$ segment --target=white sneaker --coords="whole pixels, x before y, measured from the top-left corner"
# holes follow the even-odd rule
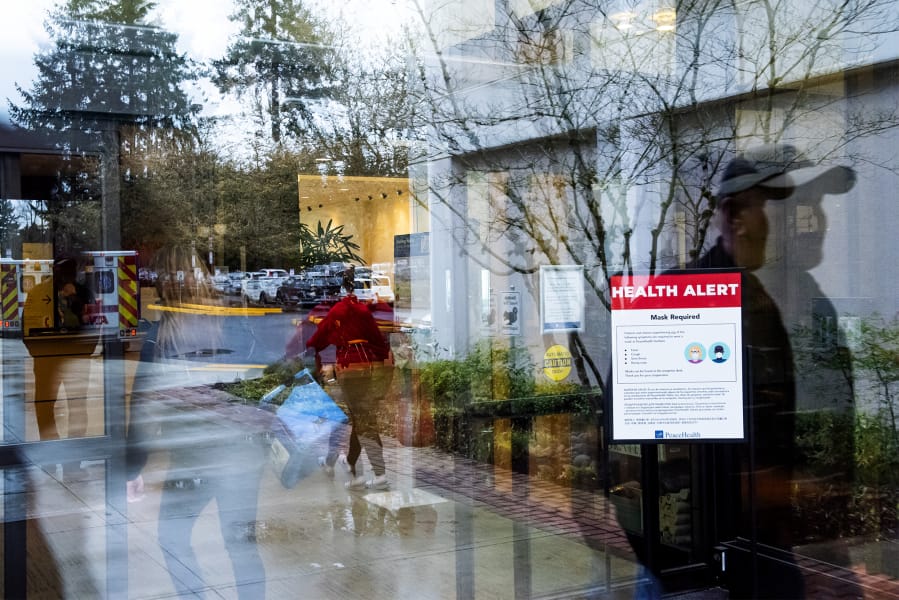
[[[370,489],[384,490],[389,488],[389,482],[386,475],[375,476],[373,479],[366,482],[366,487]]]
[[[348,472],[350,472],[350,467],[345,453],[340,453],[336,462],[336,464],[340,465]]]
[[[360,475],[350,479],[350,480],[345,483],[345,487],[349,490],[358,490],[366,488],[366,482],[365,476]]]

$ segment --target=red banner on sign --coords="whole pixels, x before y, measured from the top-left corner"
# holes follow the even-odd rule
[[[610,278],[610,298],[612,310],[643,310],[740,307],[742,295],[741,286],[741,274],[737,272],[711,272],[709,273],[686,273],[648,276],[644,275],[623,276],[617,275]]]

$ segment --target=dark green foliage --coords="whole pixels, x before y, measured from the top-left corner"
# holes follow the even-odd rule
[[[329,219],[326,225],[319,221],[314,229],[309,227],[305,224],[301,224],[298,232],[300,240],[301,253],[300,266],[306,268],[334,262],[357,263],[366,263],[357,252],[361,247],[353,241],[353,235],[343,233],[344,225],[334,226],[333,221]]]
[[[474,347],[465,358],[457,360],[442,359],[424,363],[420,369],[420,379],[423,393],[432,406],[437,446],[453,452],[480,458],[489,454],[490,441],[484,432],[489,431],[491,422],[497,418],[531,418],[538,415],[559,414],[591,415],[599,390],[585,390],[577,384],[562,384],[536,383],[535,370],[526,348],[503,346],[485,342]],[[527,440],[520,439],[516,449],[528,448]]]
[[[800,413],[797,418],[797,440],[800,452],[799,474],[800,480],[796,499],[797,525],[806,528],[799,531],[800,536],[807,541],[854,536],[881,536],[899,527],[899,454],[890,420],[883,415],[858,415],[853,419],[844,414],[829,412]],[[854,456],[846,455],[846,448],[855,448]]]
[[[278,386],[283,385],[289,386],[293,383],[295,374],[306,367],[301,359],[292,359],[277,362],[267,366],[260,377],[256,378],[240,380],[230,383],[215,384],[218,389],[222,389],[230,393],[241,403],[255,405],[259,403],[263,396]]]

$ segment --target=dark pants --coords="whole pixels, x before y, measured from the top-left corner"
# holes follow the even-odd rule
[[[351,430],[347,461],[354,476],[357,475],[356,464],[364,448],[376,476],[384,475],[386,469],[378,422],[382,401],[388,392],[392,382],[394,369],[392,364],[375,363],[370,366],[355,366],[337,371],[337,380],[350,414]]]

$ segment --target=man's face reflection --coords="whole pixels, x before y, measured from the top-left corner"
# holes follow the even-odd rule
[[[765,263],[765,248],[769,231],[769,225],[765,210],[766,197],[762,189],[756,188],[751,188],[735,195],[726,201],[733,203],[728,211],[728,215],[724,233],[725,238],[737,266],[752,270],[760,268]]]

